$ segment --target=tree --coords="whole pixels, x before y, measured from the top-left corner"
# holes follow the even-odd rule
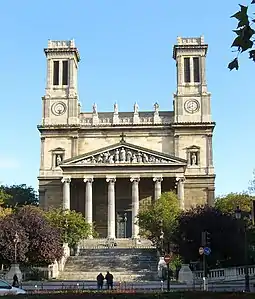
[[[22,185],[3,186],[5,185],[0,186],[0,189],[4,191],[5,193],[9,195],[9,196],[5,201],[5,206],[14,207],[18,206],[31,205],[38,205],[38,196],[36,192],[32,187],[28,186],[25,184],[20,184]]]
[[[2,186],[0,186],[0,206],[4,205],[11,197],[11,195],[7,194]]]
[[[15,245],[14,241],[16,232],[18,235],[19,242],[17,244],[17,262],[19,263],[26,262],[26,254],[28,250],[29,242],[28,237],[25,232],[24,228],[22,226],[12,214],[5,217],[7,218],[0,218],[0,262],[3,264],[15,263]]]
[[[224,267],[230,265],[232,266],[242,264],[244,263],[244,245],[243,222],[232,217],[232,215],[226,214],[215,208],[207,206],[200,206],[187,211],[183,211],[178,218],[178,226],[173,236],[173,240],[177,244],[176,253],[179,253],[186,263],[193,261],[197,261],[199,258],[199,254],[198,250],[201,245],[201,236],[203,231],[207,231],[210,235],[210,244],[207,245],[211,247],[212,252],[208,258],[208,264],[212,267],[220,266]]]
[[[237,56],[229,63],[228,68],[231,70],[235,69],[238,70],[239,66],[238,57],[240,53],[244,52],[249,51],[249,58],[253,60],[255,63],[255,55],[254,42],[255,32],[252,26],[255,21],[254,17],[250,17],[247,11],[251,8],[249,6],[239,5],[240,6],[240,10],[230,17],[236,18],[238,22],[237,27],[233,32],[237,35],[232,44],[231,47],[237,48]],[[255,0],[251,0],[251,4],[255,4]]]
[[[29,249],[27,253],[26,252],[27,261],[29,264],[41,266],[48,265],[61,258],[63,254],[63,250],[61,240],[61,233],[59,229],[50,225],[44,214],[44,212],[37,207],[31,206],[25,206],[18,209],[14,217],[23,228],[28,237],[29,243]]]
[[[176,219],[180,212],[179,203],[177,196],[174,192],[167,192],[162,194],[160,198],[145,208],[140,210],[138,214],[138,219],[140,230],[140,234],[144,235],[156,245],[158,249],[162,249],[162,241],[161,239],[163,231],[164,240],[165,245],[166,244],[171,241],[172,232],[175,230],[177,223]]]
[[[244,193],[230,193],[224,196],[217,197],[215,203],[215,207],[221,211],[221,212],[226,213],[234,214],[235,211],[238,206],[244,212],[250,213],[251,212],[253,197],[251,196],[247,193],[243,192]]]
[[[4,206],[6,203],[11,197],[11,195],[7,194],[0,186],[0,217],[5,217],[5,216],[10,214],[12,213],[12,209],[10,208],[5,208]]]
[[[69,247],[74,247],[78,244],[81,239],[86,238],[94,231],[90,224],[88,224],[86,220],[81,213],[74,211],[64,211],[61,209],[51,209],[50,211],[46,212],[46,216],[52,225],[58,228],[61,232],[61,237],[62,243],[68,243]]]

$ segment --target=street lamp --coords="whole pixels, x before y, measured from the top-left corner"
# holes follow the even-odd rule
[[[20,240],[19,241],[19,236],[17,232],[16,232],[13,240],[14,244],[14,261],[16,265],[17,261],[17,244],[18,244]]]
[[[124,223],[124,238],[127,238],[127,214],[125,211],[124,215],[124,219],[123,217]]]
[[[244,267],[245,273],[245,292],[250,292],[250,281],[248,265],[248,250],[247,233],[247,224],[245,221],[244,226],[244,240],[245,258],[245,269]],[[235,215],[236,219],[240,220],[242,217],[242,212],[239,206],[238,205],[235,211]]]

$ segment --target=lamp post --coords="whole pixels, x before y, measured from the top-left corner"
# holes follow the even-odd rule
[[[164,258],[166,263],[166,256],[168,256],[170,256],[170,243],[171,242],[167,241],[167,255],[165,254],[164,245],[164,237],[163,224],[163,220],[161,220],[160,223],[160,230],[161,228],[160,235],[160,240],[162,251],[162,255],[164,255],[165,256]],[[169,262],[171,261],[169,261],[165,264],[167,264],[167,290],[169,293],[170,289],[170,266]]]
[[[244,240],[245,258],[245,269],[244,267],[245,273],[245,292],[250,292],[250,281],[248,265],[248,249],[247,232],[247,225],[245,221],[244,226]],[[236,219],[240,220],[242,217],[242,212],[239,206],[238,205],[235,211],[235,215]]]
[[[17,232],[16,232],[13,240],[14,244],[14,263],[17,264],[17,244],[18,244],[20,240],[19,241],[19,236]]]
[[[124,219],[123,217],[124,223],[124,238],[127,238],[127,214],[125,211],[124,215]]]

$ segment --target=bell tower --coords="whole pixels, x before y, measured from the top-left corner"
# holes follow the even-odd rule
[[[211,122],[210,94],[207,90],[206,71],[206,57],[208,45],[204,43],[204,36],[197,38],[187,38],[177,37],[177,43],[174,47],[173,52],[173,57],[176,61],[177,71],[177,91],[174,95],[174,119],[175,123],[207,123]]]
[[[71,125],[78,124],[79,120],[79,107],[77,85],[78,64],[80,59],[79,53],[75,45],[74,40],[66,41],[58,41],[48,40],[48,47],[44,50],[47,61],[47,70],[45,96],[42,98],[43,104],[43,108],[42,125]]]

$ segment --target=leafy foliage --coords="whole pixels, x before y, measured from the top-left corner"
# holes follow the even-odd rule
[[[174,192],[165,192],[167,193],[162,193],[161,197],[157,201],[153,202],[147,207],[144,209],[139,211],[138,216],[138,220],[141,232],[140,233],[145,236],[150,240],[156,245],[158,249],[161,249],[162,245],[161,235],[163,231],[165,244],[171,241],[171,236],[177,225],[176,219],[180,212],[179,203],[177,196]]]
[[[28,250],[29,242],[28,237],[25,232],[22,226],[13,215],[9,215],[4,218],[0,218],[0,259],[1,263],[13,263],[15,260],[15,245],[14,241],[16,233],[18,233],[19,242],[17,244],[17,262],[26,262],[26,254]]]
[[[240,10],[233,15],[231,17],[236,19],[238,22],[237,27],[233,32],[237,35],[233,42],[231,47],[233,47],[237,48],[237,53],[238,51],[237,57],[236,57],[229,63],[228,68],[231,70],[236,69],[237,71],[239,67],[238,56],[241,53],[249,50],[249,58],[253,60],[255,63],[255,56],[254,41],[255,31],[252,27],[253,23],[255,22],[255,18],[249,17],[248,12],[249,6],[239,5],[240,6]],[[255,0],[251,0],[251,4],[255,4]]]
[[[178,219],[179,224],[174,234],[173,239],[178,246],[177,252],[182,256],[185,262],[196,261],[199,259],[199,255],[198,250],[201,245],[201,236],[203,231],[209,232],[211,241],[209,246],[211,247],[212,251],[208,259],[208,264],[213,267],[218,266],[237,265],[243,263],[244,251],[244,245],[243,222],[235,219],[230,215],[222,212],[215,208],[207,206],[202,207],[200,206],[187,211],[182,212]]]
[[[44,212],[37,207],[31,206],[24,206],[18,210],[15,216],[17,220],[22,226],[28,236],[29,240],[29,250],[26,255],[28,259],[29,264],[46,265],[53,263],[56,259],[58,260],[62,257],[63,253],[62,245],[61,240],[61,234],[58,228],[53,226],[49,223],[44,215]]]
[[[216,199],[215,203],[215,207],[221,211],[221,212],[226,213],[234,214],[235,211],[238,206],[244,212],[250,213],[251,212],[252,204],[253,197],[251,196],[247,193],[243,192],[244,193],[230,193],[224,196],[218,197]]]
[[[67,243],[71,247],[75,247],[79,242],[82,238],[87,238],[90,233],[92,233],[93,228],[88,224],[86,220],[81,213],[74,211],[65,211],[64,213],[62,209],[51,209],[50,211],[46,212],[46,216],[50,223],[61,230],[61,239],[63,243]]]
[[[4,208],[0,207],[0,218],[6,217],[8,215],[12,214],[13,210],[12,208]]]
[[[0,206],[4,205],[11,197],[11,195],[7,194],[2,186],[0,186]]]
[[[26,205],[38,205],[38,196],[36,192],[33,188],[23,184],[20,185],[4,186],[5,185],[0,186],[0,190],[3,190],[5,194],[9,195],[8,196],[4,201],[4,205],[6,206],[13,207],[18,207]],[[1,192],[0,194],[0,199],[1,197]]]
[[[61,242],[61,235],[59,230],[51,225],[45,217],[43,211],[36,207],[32,206],[24,206],[24,207],[17,209],[15,213],[9,215],[4,218],[0,218],[0,259],[8,263],[14,263],[14,237],[17,232],[19,241],[17,245],[17,261],[29,265],[45,266],[52,263],[56,260],[59,260],[63,254],[63,250]]]

